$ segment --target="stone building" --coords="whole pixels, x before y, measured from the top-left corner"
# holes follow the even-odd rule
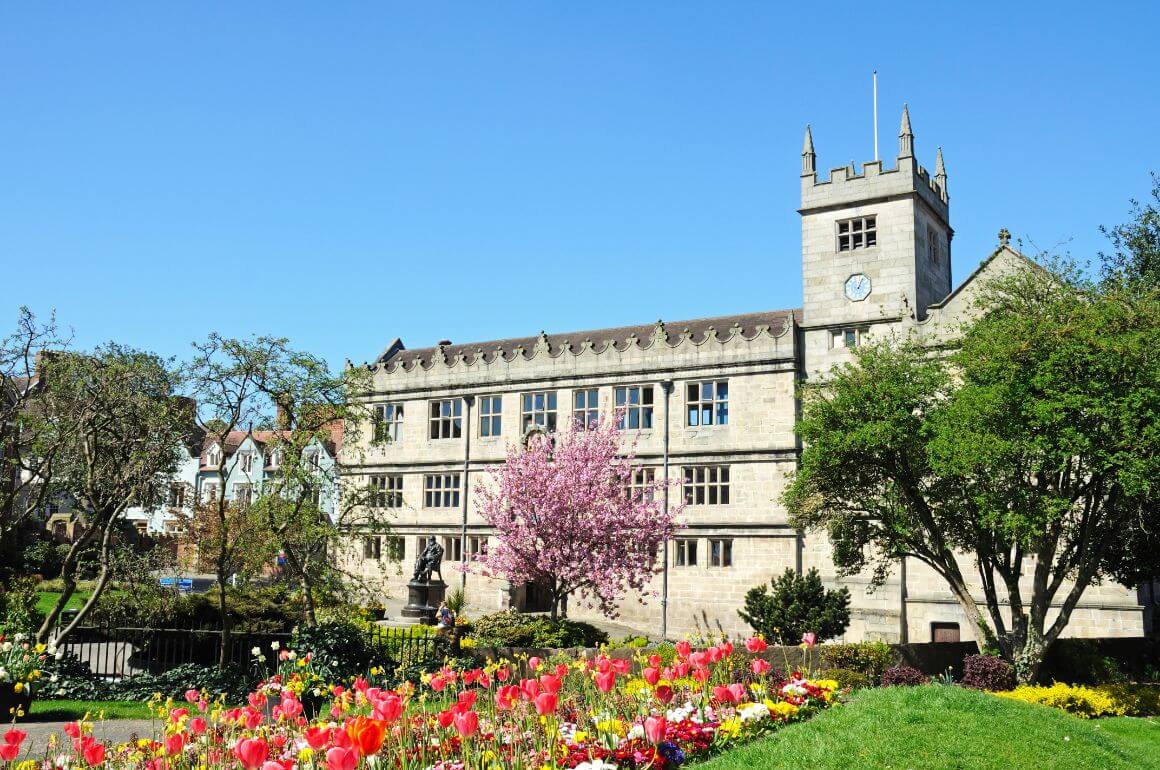
[[[888,584],[868,594],[869,577],[837,580],[824,536],[791,529],[779,498],[797,461],[795,385],[819,377],[852,354],[849,349],[878,334],[912,333],[937,343],[965,320],[982,277],[1029,266],[1001,234],[999,246],[960,287],[951,287],[952,240],[947,177],[940,148],[933,175],[918,164],[908,112],[903,112],[896,163],[888,168],[878,160],[839,168],[819,179],[811,132],[806,128],[801,175],[803,298],[802,308],[466,344],[442,341],[436,347],[409,350],[396,338],[370,366],[376,423],[347,451],[349,472],[381,489],[380,504],[395,511],[390,533],[352,533],[345,552],[349,565],[382,585],[391,598],[403,597],[411,563],[430,538],[439,538],[445,550],[444,578],[455,586],[461,579],[454,565],[485,550],[490,531],[476,511],[473,487],[530,428],[562,428],[625,408],[626,435],[646,473],[682,480],[687,504],[679,536],[669,544],[667,627],[669,634],[746,630],[737,613],[746,590],[789,568],[818,568],[828,583],[849,586],[855,612],[846,638],[920,642],[973,637],[959,608],[935,574],[916,564],[901,564]],[[1109,584],[1091,589],[1073,616],[1069,633],[1094,636],[1130,636],[1145,633],[1145,603],[1133,590]],[[543,597],[534,586],[512,586],[472,574],[466,579],[469,598],[478,609],[543,609]],[[621,621],[653,634],[661,631],[662,599],[656,594],[643,603],[629,598],[622,607]],[[571,615],[584,618],[587,612],[574,601]]]

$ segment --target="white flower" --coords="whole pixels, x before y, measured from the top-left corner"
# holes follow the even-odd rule
[[[297,658],[297,653],[294,651],[290,651],[288,654],[288,659],[293,660]]]
[[[590,762],[583,762],[577,765],[576,766],[576,770],[618,770],[618,765],[607,763],[599,759],[595,759]]]
[[[643,739],[645,736],[643,725],[639,724],[633,724],[627,734],[627,738],[630,740],[635,739]]]
[[[64,648],[59,648],[56,652],[54,656],[56,660],[62,660],[65,654]]]
[[[4,652],[10,652],[13,647],[13,643],[5,641],[0,649]]]
[[[258,646],[254,646],[251,651],[252,655],[260,657],[261,655],[261,650]]]
[[[271,642],[270,646],[272,650],[278,650],[280,647],[280,642],[276,640],[275,640]]]
[[[7,681],[8,673],[6,669],[0,666],[0,682]]]
[[[18,643],[24,641],[26,638],[26,634],[22,633],[16,633],[14,636],[14,640]]]
[[[738,717],[744,722],[753,721],[759,721],[769,717],[770,713],[768,707],[763,703],[746,703],[737,708]]]
[[[59,677],[57,674],[53,674],[50,678],[49,682],[54,683],[58,681],[59,681]]]

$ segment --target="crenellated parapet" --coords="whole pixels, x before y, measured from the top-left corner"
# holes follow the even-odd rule
[[[433,380],[487,382],[516,377],[547,377],[625,369],[658,370],[696,364],[713,365],[725,362],[792,360],[794,353],[794,332],[798,311],[789,310],[692,320],[556,334],[541,332],[536,336],[467,344],[441,343],[432,347],[406,350],[398,340],[390,345],[379,359],[366,365],[374,374],[376,390],[391,389]]]
[[[807,126],[802,158],[801,193],[802,213],[846,206],[854,202],[866,203],[916,194],[946,222],[949,216],[946,172],[940,147],[936,160],[936,170],[933,176],[917,162],[914,152],[914,137],[911,129],[908,109],[904,107],[901,129],[899,153],[893,168],[886,168],[880,160],[865,162],[859,172],[852,161],[849,165],[831,169],[827,178],[819,179],[811,129]]]

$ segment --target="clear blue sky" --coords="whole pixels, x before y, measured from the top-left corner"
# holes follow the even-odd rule
[[[933,168],[936,145],[943,145],[949,173],[956,282],[991,250],[1000,226],[1043,249],[1062,246],[1083,257],[1104,246],[1097,226],[1124,220],[1129,198],[1146,196],[1150,170],[1160,170],[1159,3],[927,3],[856,4],[707,2],[555,3],[4,3],[0,18],[0,329],[10,329],[19,304],[57,313],[87,346],[109,338],[177,356],[208,332],[278,334],[333,361],[371,359],[395,335],[414,348],[445,338],[464,341],[797,306],[800,302],[799,156],[804,125],[812,123],[821,169],[872,158],[870,70],[879,70],[882,156],[895,156],[900,106],[909,101],[920,163]]]

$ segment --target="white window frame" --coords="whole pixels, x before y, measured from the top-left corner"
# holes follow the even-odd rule
[[[404,402],[385,402],[374,405],[373,416],[373,443],[397,443],[403,438]]]
[[[240,470],[245,473],[252,473],[253,469],[253,460],[254,452],[247,451],[239,453],[239,462]]]
[[[468,541],[468,555],[469,559],[477,559],[487,555],[488,551],[488,535],[471,535]]]
[[[613,394],[613,405],[616,415],[617,430],[651,430],[654,426],[655,408],[655,394],[653,385],[628,385],[624,386],[615,386]],[[637,401],[632,401],[634,394]]]
[[[479,403],[479,437],[484,438],[493,438],[502,436],[502,395],[497,395],[480,396]]]
[[[572,411],[574,427],[587,430],[594,428],[599,422],[599,388],[582,388],[573,390],[573,407]]]
[[[428,436],[430,440],[439,440],[458,439],[462,438],[463,418],[463,400],[458,398],[451,399],[434,399],[429,402],[429,427]]]
[[[729,380],[699,380],[686,383],[686,427],[704,427],[728,425],[729,409]],[[708,421],[704,421],[707,409]],[[707,386],[710,390],[707,395],[705,390]]]
[[[852,349],[864,344],[868,330],[862,327],[845,327],[838,329],[834,329],[831,334],[831,347],[834,349]]]
[[[531,391],[522,393],[520,398],[521,412],[520,428],[525,434],[534,427],[550,432],[557,431],[558,392],[554,390],[545,391]]]
[[[450,562],[462,562],[462,550],[463,542],[459,536],[444,536],[442,544],[444,551],[444,559]]]

